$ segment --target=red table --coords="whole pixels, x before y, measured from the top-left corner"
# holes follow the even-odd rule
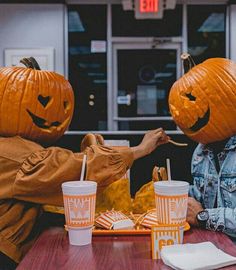
[[[31,269],[36,270],[119,270],[139,270],[160,269],[164,270],[170,268],[166,266],[159,260],[151,260],[151,253],[150,236],[93,236],[92,244],[81,247],[69,245],[67,233],[62,227],[53,227],[43,232],[17,268],[17,270],[27,270]],[[195,243],[207,241],[210,241],[223,250],[231,255],[236,256],[236,245],[225,235],[223,233],[215,232],[193,228],[192,228],[184,234],[184,243]],[[236,265],[224,268],[225,269],[236,269]]]

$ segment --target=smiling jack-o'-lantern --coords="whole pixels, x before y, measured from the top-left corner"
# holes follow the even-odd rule
[[[184,69],[186,73],[178,80],[173,85],[170,91],[169,98],[169,108],[174,120],[183,132],[192,139],[198,142],[204,143],[204,144],[222,140],[236,134],[236,64],[229,59],[219,58],[212,58],[207,60],[200,64],[195,65],[190,55],[184,53],[181,57],[183,61]]]
[[[69,125],[73,114],[74,104],[74,96],[72,88],[69,82],[62,76],[54,72],[40,70],[39,65],[33,57],[21,59],[21,62],[27,67],[8,67],[0,68],[0,134],[3,136],[11,136],[18,135],[36,141],[50,143],[61,137]]]

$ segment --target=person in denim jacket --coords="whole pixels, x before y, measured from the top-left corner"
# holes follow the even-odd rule
[[[191,169],[194,185],[190,186],[190,190],[189,195],[193,198],[189,198],[188,213],[187,219],[191,224],[198,225],[200,224],[196,218],[197,214],[204,209],[208,212],[208,216],[203,224],[208,230],[221,231],[233,237],[236,237],[236,136],[234,136],[229,139],[219,142],[206,145],[200,143],[195,150],[192,159],[192,165]]]
[[[189,137],[193,140],[199,143],[192,156],[191,171],[193,178],[193,184],[190,188],[189,193],[187,216],[187,221],[191,224],[215,231],[221,231],[236,239],[236,105],[236,64],[229,59],[221,58],[214,58],[208,59],[202,63],[196,65],[190,55],[186,53],[181,56],[185,73],[182,77],[175,82],[170,91],[169,96],[169,108],[174,120],[180,129]]]

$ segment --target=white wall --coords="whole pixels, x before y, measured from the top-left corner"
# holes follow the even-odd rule
[[[0,66],[4,66],[4,49],[9,48],[37,48],[54,47],[55,59],[54,63],[56,72],[65,75],[65,28],[64,9],[64,5],[60,4],[0,4]]]
[[[236,5],[231,5],[230,8],[230,34],[229,32],[230,41],[229,39],[230,45],[229,43],[230,51],[230,59],[231,59],[236,62],[236,32],[235,28],[236,24]]]

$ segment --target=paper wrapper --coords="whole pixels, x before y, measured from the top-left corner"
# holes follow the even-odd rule
[[[153,209],[151,210],[145,215],[141,218],[139,222],[140,224],[141,225],[145,227],[150,228],[157,225],[157,216],[156,209]]]
[[[152,173],[152,180],[141,187],[136,193],[133,201],[132,208],[132,212],[135,214],[142,214],[150,210],[155,207],[155,195],[153,183],[159,181],[167,180],[167,176],[166,169],[163,167],[154,166]]]
[[[100,193],[97,194],[96,209],[96,213],[105,212],[106,210],[110,210],[115,209],[113,210],[121,211],[124,213],[128,213],[132,210],[131,208],[132,204],[130,192],[130,184],[128,178],[123,178],[118,180],[111,184],[107,187]]]
[[[119,229],[130,228],[134,227],[134,222],[124,214],[123,213],[119,211],[112,210],[103,213],[98,216],[95,221],[96,226],[98,226],[104,228],[108,230],[114,229]]]

